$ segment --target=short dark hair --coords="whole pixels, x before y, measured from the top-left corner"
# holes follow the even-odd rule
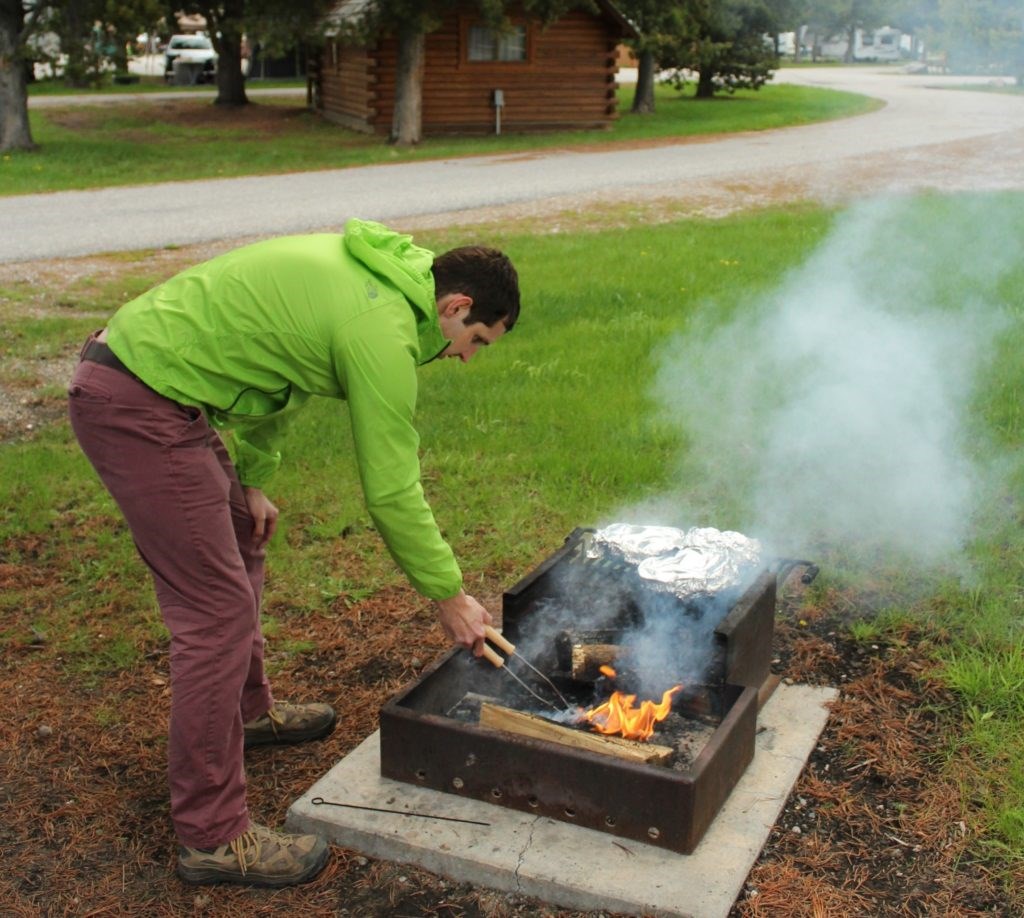
[[[508,257],[498,250],[483,246],[465,246],[450,250],[436,257],[432,268],[435,284],[435,297],[439,299],[449,293],[462,293],[472,298],[473,303],[466,321],[470,323],[482,322],[489,327],[502,320],[507,330],[511,330],[519,316],[520,302],[517,272]]]

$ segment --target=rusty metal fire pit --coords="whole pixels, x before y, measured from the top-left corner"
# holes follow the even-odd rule
[[[573,642],[597,639],[615,646],[667,606],[678,634],[659,638],[659,644],[689,651],[687,626],[704,621],[708,647],[699,672],[689,665],[689,676],[673,701],[672,714],[678,724],[702,726],[705,737],[690,759],[670,764],[639,762],[480,725],[473,710],[483,698],[520,710],[536,710],[537,704],[501,671],[461,650],[450,651],[381,708],[381,773],[386,777],[545,816],[686,854],[693,851],[753,757],[759,689],[768,677],[775,606],[775,575],[761,567],[728,594],[689,603],[665,595],[653,597],[622,571],[588,560],[585,549],[589,530],[575,530],[562,548],[503,595],[503,630],[568,697],[586,699],[595,689],[570,668]],[[613,612],[604,614],[599,630],[587,618],[587,612],[598,600]]]

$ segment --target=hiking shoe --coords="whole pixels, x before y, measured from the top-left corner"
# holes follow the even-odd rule
[[[329,856],[329,849],[325,840],[315,835],[296,835],[279,832],[254,824],[248,830],[230,842],[211,850],[195,849],[180,844],[177,873],[185,882],[196,884],[235,883],[271,887],[281,887],[303,883],[318,874],[325,865]]]
[[[274,744],[294,744],[324,737],[333,731],[336,719],[335,711],[325,703],[295,704],[284,702],[275,702],[272,708],[261,717],[244,724],[244,748]]]

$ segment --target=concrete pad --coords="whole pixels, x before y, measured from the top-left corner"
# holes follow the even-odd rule
[[[839,694],[835,688],[781,684],[759,714],[755,757],[694,853],[687,856],[584,828],[470,799],[381,778],[379,771],[379,732],[372,735],[290,806],[287,821],[290,830],[320,833],[339,845],[377,858],[408,863],[461,882],[524,894],[558,906],[580,910],[601,910],[674,918],[726,918],[827,721],[827,704]],[[397,814],[312,804],[317,799],[402,812]],[[467,820],[471,822],[446,821],[412,814]]]

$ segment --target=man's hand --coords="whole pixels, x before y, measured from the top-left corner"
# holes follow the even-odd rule
[[[265,495],[259,488],[245,487],[244,492],[246,503],[253,521],[253,532],[259,543],[260,548],[264,548],[275,532],[279,513],[278,509]]]
[[[447,599],[435,601],[437,606],[441,623],[447,636],[456,644],[472,650],[475,656],[480,656],[483,651],[485,626],[492,623],[492,617],[478,601],[461,590],[457,595]]]

